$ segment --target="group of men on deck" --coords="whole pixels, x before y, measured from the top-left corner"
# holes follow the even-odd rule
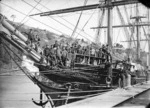
[[[82,63],[94,65],[98,65],[102,63],[109,62],[111,62],[111,55],[109,50],[109,46],[108,45],[104,45],[98,49],[99,48],[94,48],[92,45],[82,46],[77,42],[70,44],[67,42],[64,44],[61,43],[56,40],[54,44],[50,45],[44,45],[46,46],[42,49],[40,45],[40,39],[37,33],[34,32],[37,32],[32,29],[30,29],[29,33],[26,33],[27,37],[28,37],[28,41],[27,41],[29,46],[36,51],[42,55],[41,61],[44,62],[44,59],[47,65],[54,67],[54,66],[69,67],[74,67],[75,62],[78,63]]]
[[[70,67],[74,67],[75,63],[82,63],[84,61],[85,65],[86,64],[96,65],[94,63],[95,61],[97,66],[98,65],[102,63],[109,62],[111,61],[111,56],[108,50],[108,46],[104,46],[104,44],[101,48],[97,49],[89,46],[81,46],[80,44],[76,43],[72,43],[71,45],[68,43],[65,44],[67,45],[63,45],[56,40],[54,44],[49,46],[50,45],[46,45],[43,51],[43,55],[47,58],[45,58],[47,63],[50,66],[56,66],[66,67],[66,66]]]

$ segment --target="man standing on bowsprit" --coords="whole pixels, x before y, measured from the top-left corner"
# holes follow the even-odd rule
[[[28,34],[28,40],[29,40],[32,45],[34,41],[34,36],[33,31],[31,28]]]

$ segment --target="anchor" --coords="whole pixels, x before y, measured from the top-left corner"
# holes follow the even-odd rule
[[[37,102],[32,98],[32,102],[37,105],[42,107],[47,104],[48,100],[44,102],[43,101],[43,94],[41,89],[40,91],[40,102],[39,103]]]

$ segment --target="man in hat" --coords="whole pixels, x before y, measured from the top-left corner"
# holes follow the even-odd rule
[[[61,57],[63,65],[66,66],[66,63],[68,59],[68,53],[66,49],[65,48],[64,46],[62,49],[62,56]]]
[[[28,39],[32,45],[33,41],[34,43],[34,38],[33,31],[31,28],[28,34]]]
[[[48,62],[49,50],[49,46],[47,44],[44,50],[44,54],[46,57],[47,64]]]

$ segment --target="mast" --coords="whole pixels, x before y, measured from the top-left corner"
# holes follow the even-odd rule
[[[107,12],[108,10],[108,22],[107,35],[107,42],[110,48],[111,47],[112,49],[112,32],[113,34],[112,25],[112,20],[113,22],[112,18],[112,14],[113,16],[112,11],[112,6],[110,6],[112,2],[112,0],[106,0],[106,3],[108,6],[107,10],[108,8]]]
[[[150,70],[150,34],[149,29],[150,31],[150,26],[148,26],[148,55],[147,59],[148,57],[147,61],[147,65],[149,68]],[[149,12],[150,12],[148,8],[148,23],[150,23],[150,17],[149,14],[150,16]]]
[[[139,29],[140,29],[139,26],[136,27],[137,31],[137,60],[141,59],[140,58],[140,42]],[[139,13],[138,12],[138,2],[136,5],[136,17],[137,15],[136,20],[136,24],[139,24],[140,17],[138,17]]]
[[[149,68],[150,70],[150,33],[148,36],[148,54],[147,61],[147,65]]]
[[[139,61],[140,59],[140,31],[139,33],[140,29],[139,23],[141,19],[142,18],[146,18],[144,16],[140,16],[139,13],[138,6],[138,2],[136,5],[136,16],[131,18],[131,19],[135,19],[136,26],[135,24],[136,28],[136,33],[137,43],[136,52],[137,50],[136,60]]]
[[[112,49],[112,35],[113,31],[112,24],[113,19],[112,21],[113,16],[112,12],[112,8],[111,3],[112,5],[112,0],[106,0],[106,5],[108,6],[107,9],[107,15],[108,13],[107,18],[107,23],[108,21],[107,26],[108,24],[107,33],[107,42],[108,46]],[[112,67],[110,64],[108,72],[108,78],[109,76],[112,77]]]

